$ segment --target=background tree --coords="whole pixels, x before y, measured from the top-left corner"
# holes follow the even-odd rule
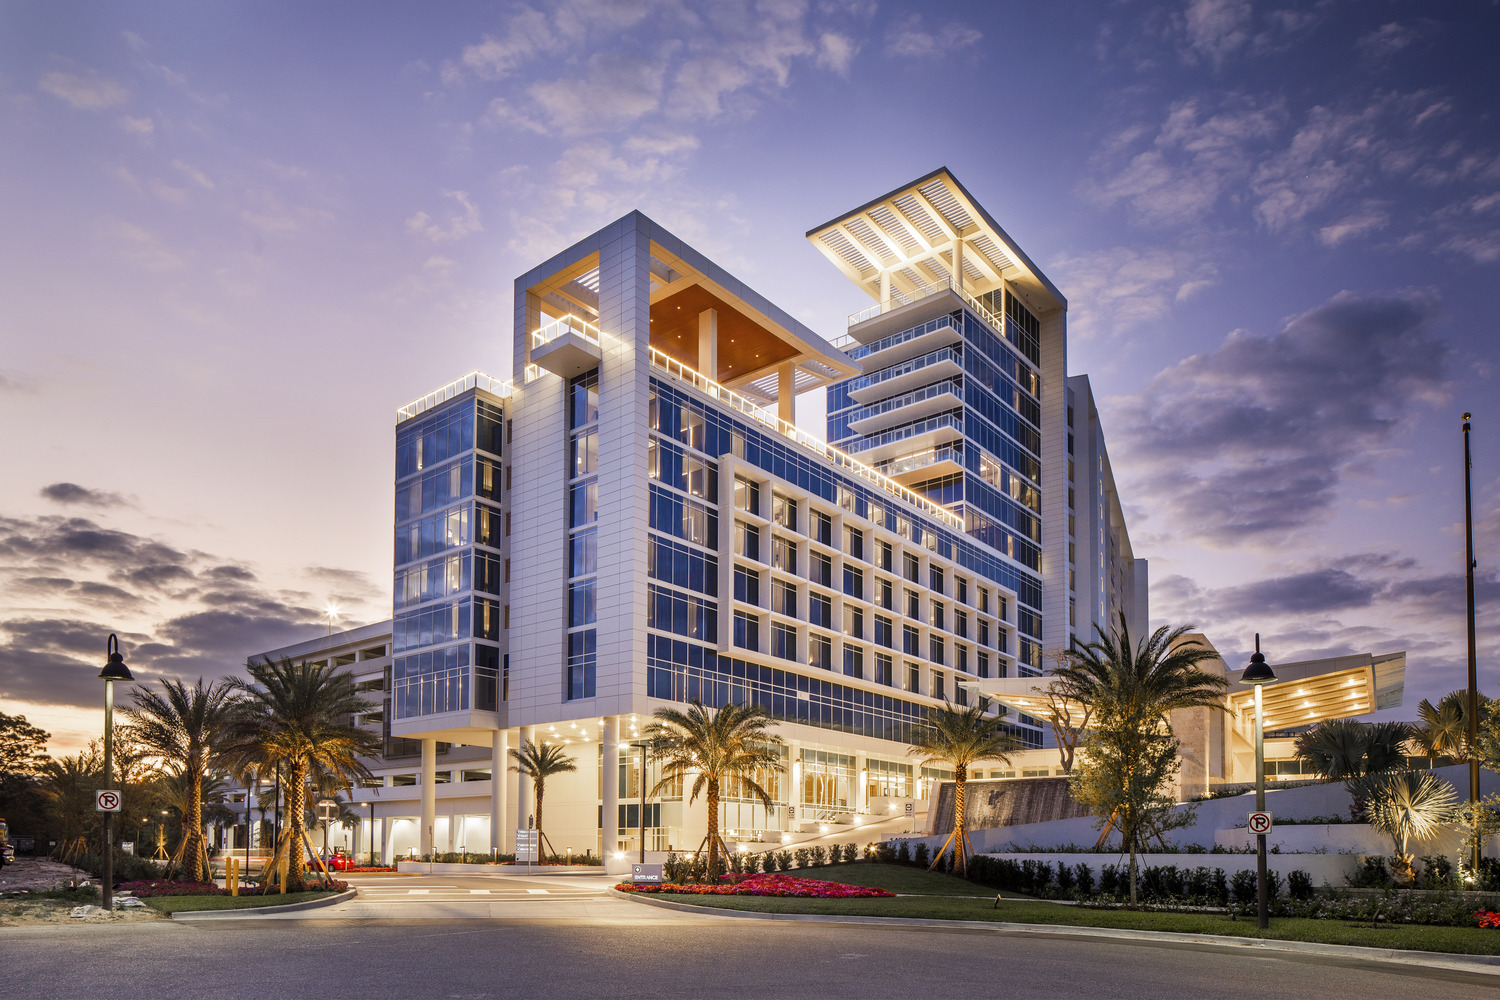
[[[694,698],[686,712],[667,707],[657,709],[643,737],[656,741],[662,766],[661,776],[651,795],[696,773],[690,792],[689,803],[705,792],[708,811],[706,839],[708,879],[715,882],[721,873],[720,850],[725,847],[719,832],[719,800],[724,781],[737,778],[741,788],[760,800],[769,809],[774,805],[770,795],[755,778],[758,771],[782,769],[781,738],[769,730],[775,724],[763,707],[729,703],[713,712]]]
[[[519,748],[509,749],[509,756],[514,763],[508,770],[523,774],[532,781],[535,795],[535,813],[539,852],[544,844],[551,856],[557,853],[546,839],[543,830],[543,806],[546,780],[553,775],[576,771],[576,760],[565,753],[561,746],[544,743],[540,745],[528,740]]]
[[[1405,744],[1411,737],[1411,727],[1399,722],[1363,723],[1348,718],[1324,721],[1296,738],[1294,749],[1299,759],[1311,765],[1317,774],[1327,779],[1346,782],[1369,775],[1406,768]]]
[[[48,803],[48,812],[57,833],[57,858],[66,861],[87,849],[87,844],[100,828],[99,814],[94,807],[94,792],[102,786],[103,766],[102,753],[92,743],[86,751],[48,761],[41,770],[40,788]]]
[[[1429,759],[1429,769],[1435,765],[1436,758],[1448,757],[1459,763],[1467,763],[1471,753],[1468,722],[1469,697],[1466,689],[1453,691],[1442,697],[1435,706],[1425,698],[1418,705],[1419,724],[1411,729],[1411,739]],[[1481,694],[1479,698],[1479,718],[1482,722],[1493,710],[1492,700]]]
[[[221,751],[237,708],[236,687],[227,681],[204,684],[201,677],[191,688],[177,680],[161,680],[161,693],[139,686],[132,690],[134,706],[126,710],[125,734],[157,761],[158,769],[175,777],[184,795],[180,807],[182,819],[182,838],[173,859],[193,881],[207,882],[211,876],[204,832],[203,782],[212,767],[218,764]]]
[[[13,716],[0,712],[0,815],[8,819],[11,836],[22,834],[36,837],[45,845],[45,818],[46,800],[39,787],[39,775],[49,760],[45,749],[51,735],[30,724],[23,715]]]
[[[1059,674],[1067,665],[1066,652],[1058,654],[1052,677],[1043,692],[1047,709],[1044,716],[1055,738],[1062,768],[1065,773],[1071,773],[1077,749],[1088,727],[1092,714],[1092,707],[1084,697],[1077,678]]]
[[[244,699],[231,727],[222,758],[239,775],[253,768],[265,775],[279,765],[286,802],[284,827],[268,866],[263,884],[269,884],[271,874],[285,864],[288,875],[281,891],[294,892],[306,889],[305,856],[318,856],[307,835],[305,805],[307,788],[314,782],[331,781],[344,788],[371,774],[361,759],[381,752],[380,738],[354,724],[352,719],[376,706],[356,693],[353,676],[326,664],[294,663],[284,658],[279,661],[252,661],[246,665],[252,682],[235,682]]]
[[[1089,806],[1101,828],[1101,844],[1112,828],[1119,831],[1130,858],[1130,903],[1137,904],[1138,852],[1151,835],[1162,841],[1166,831],[1191,823],[1193,810],[1174,810],[1173,783],[1180,766],[1168,716],[1171,711],[1195,707],[1222,710],[1227,683],[1223,677],[1204,672],[1199,665],[1218,656],[1212,649],[1188,637],[1195,626],[1161,627],[1141,642],[1133,642],[1123,612],[1107,635],[1095,624],[1095,640],[1068,650],[1067,664],[1055,672],[1073,696],[1089,706],[1094,716],[1082,744],[1082,759],[1073,772],[1070,786],[1075,798]]]
[[[1367,802],[1367,814],[1372,826],[1392,837],[1395,847],[1395,862],[1393,870],[1408,881],[1414,881],[1413,856],[1408,850],[1410,840],[1428,841],[1453,818],[1456,796],[1453,786],[1429,772],[1405,770],[1367,775],[1354,781],[1360,794]]]
[[[943,764],[953,767],[955,780],[954,829],[932,860],[928,870],[935,869],[951,845],[954,853],[954,869],[965,878],[971,847],[966,833],[965,790],[969,768],[983,760],[1008,762],[1010,754],[1025,747],[1005,723],[1003,706],[995,716],[986,717],[980,705],[957,710],[950,702],[939,708],[929,708],[915,733],[909,753],[920,757],[920,766]]]

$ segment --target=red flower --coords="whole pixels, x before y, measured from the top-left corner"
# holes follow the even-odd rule
[[[735,878],[720,885],[632,884],[619,884],[616,889],[626,892],[669,894],[705,894],[771,896],[809,898],[852,898],[891,897],[895,895],[883,889],[864,887],[782,874],[762,874]]]

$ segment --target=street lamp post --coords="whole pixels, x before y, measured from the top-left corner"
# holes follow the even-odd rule
[[[1258,632],[1255,637],[1256,648],[1249,665],[1240,677],[1240,683],[1252,685],[1254,689],[1256,800],[1256,812],[1263,812],[1265,808],[1264,752],[1264,727],[1262,686],[1277,680],[1260,649],[1260,637]],[[1269,885],[1267,875],[1267,853],[1266,834],[1260,832],[1257,836],[1257,927],[1265,930],[1269,925]]]
[[[1476,808],[1480,798],[1480,767],[1477,749],[1478,705],[1476,644],[1475,563],[1473,541],[1470,436],[1472,414],[1465,412],[1462,416],[1462,429],[1464,444],[1467,616],[1467,656],[1468,678],[1467,725],[1469,777],[1469,800]],[[1472,853],[1469,859],[1470,873],[1477,879],[1480,845],[1477,841],[1472,846]]]
[[[98,675],[105,683],[104,772],[106,789],[113,788],[113,685],[116,680],[133,681],[133,676],[124,662],[116,634],[111,633],[107,641],[107,663]],[[113,812],[105,811],[103,817],[103,870],[102,903],[106,912],[112,912],[113,905]]]

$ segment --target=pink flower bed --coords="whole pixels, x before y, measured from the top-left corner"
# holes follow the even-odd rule
[[[220,896],[229,894],[226,890],[214,884],[188,881],[145,880],[125,883],[119,886],[120,891],[130,893],[137,897],[170,896]]]
[[[624,892],[668,894],[702,894],[768,896],[814,898],[852,898],[891,897],[896,894],[882,889],[850,885],[816,879],[802,878],[784,874],[759,874],[735,878],[720,885],[692,884],[619,884],[615,888]]]

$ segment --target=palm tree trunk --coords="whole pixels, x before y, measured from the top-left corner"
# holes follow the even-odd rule
[[[955,837],[954,851],[957,863],[956,867],[960,877],[966,877],[967,867],[965,817],[966,768],[960,767],[955,770]]]
[[[305,804],[306,764],[299,763],[292,766],[287,785],[287,823],[288,877],[284,892],[304,892],[306,887],[303,857],[303,843],[306,839],[305,826]]]
[[[187,813],[183,818],[184,830],[184,867],[188,865],[187,858],[191,856],[192,881],[207,882],[210,874],[202,863],[201,857],[204,852],[202,824],[202,766],[191,756],[187,763],[188,798]]]
[[[1133,833],[1130,839],[1129,876],[1130,905],[1133,909],[1137,904],[1137,856],[1135,839]]]
[[[711,779],[708,784],[707,800],[708,816],[708,829],[707,834],[708,850],[707,877],[710,883],[717,882],[719,855],[718,845],[719,839],[718,827],[720,792],[719,781]]]
[[[536,851],[538,863],[545,863],[546,857],[543,852],[544,836],[542,831],[544,787],[545,778],[534,778],[536,805],[537,844]]]

